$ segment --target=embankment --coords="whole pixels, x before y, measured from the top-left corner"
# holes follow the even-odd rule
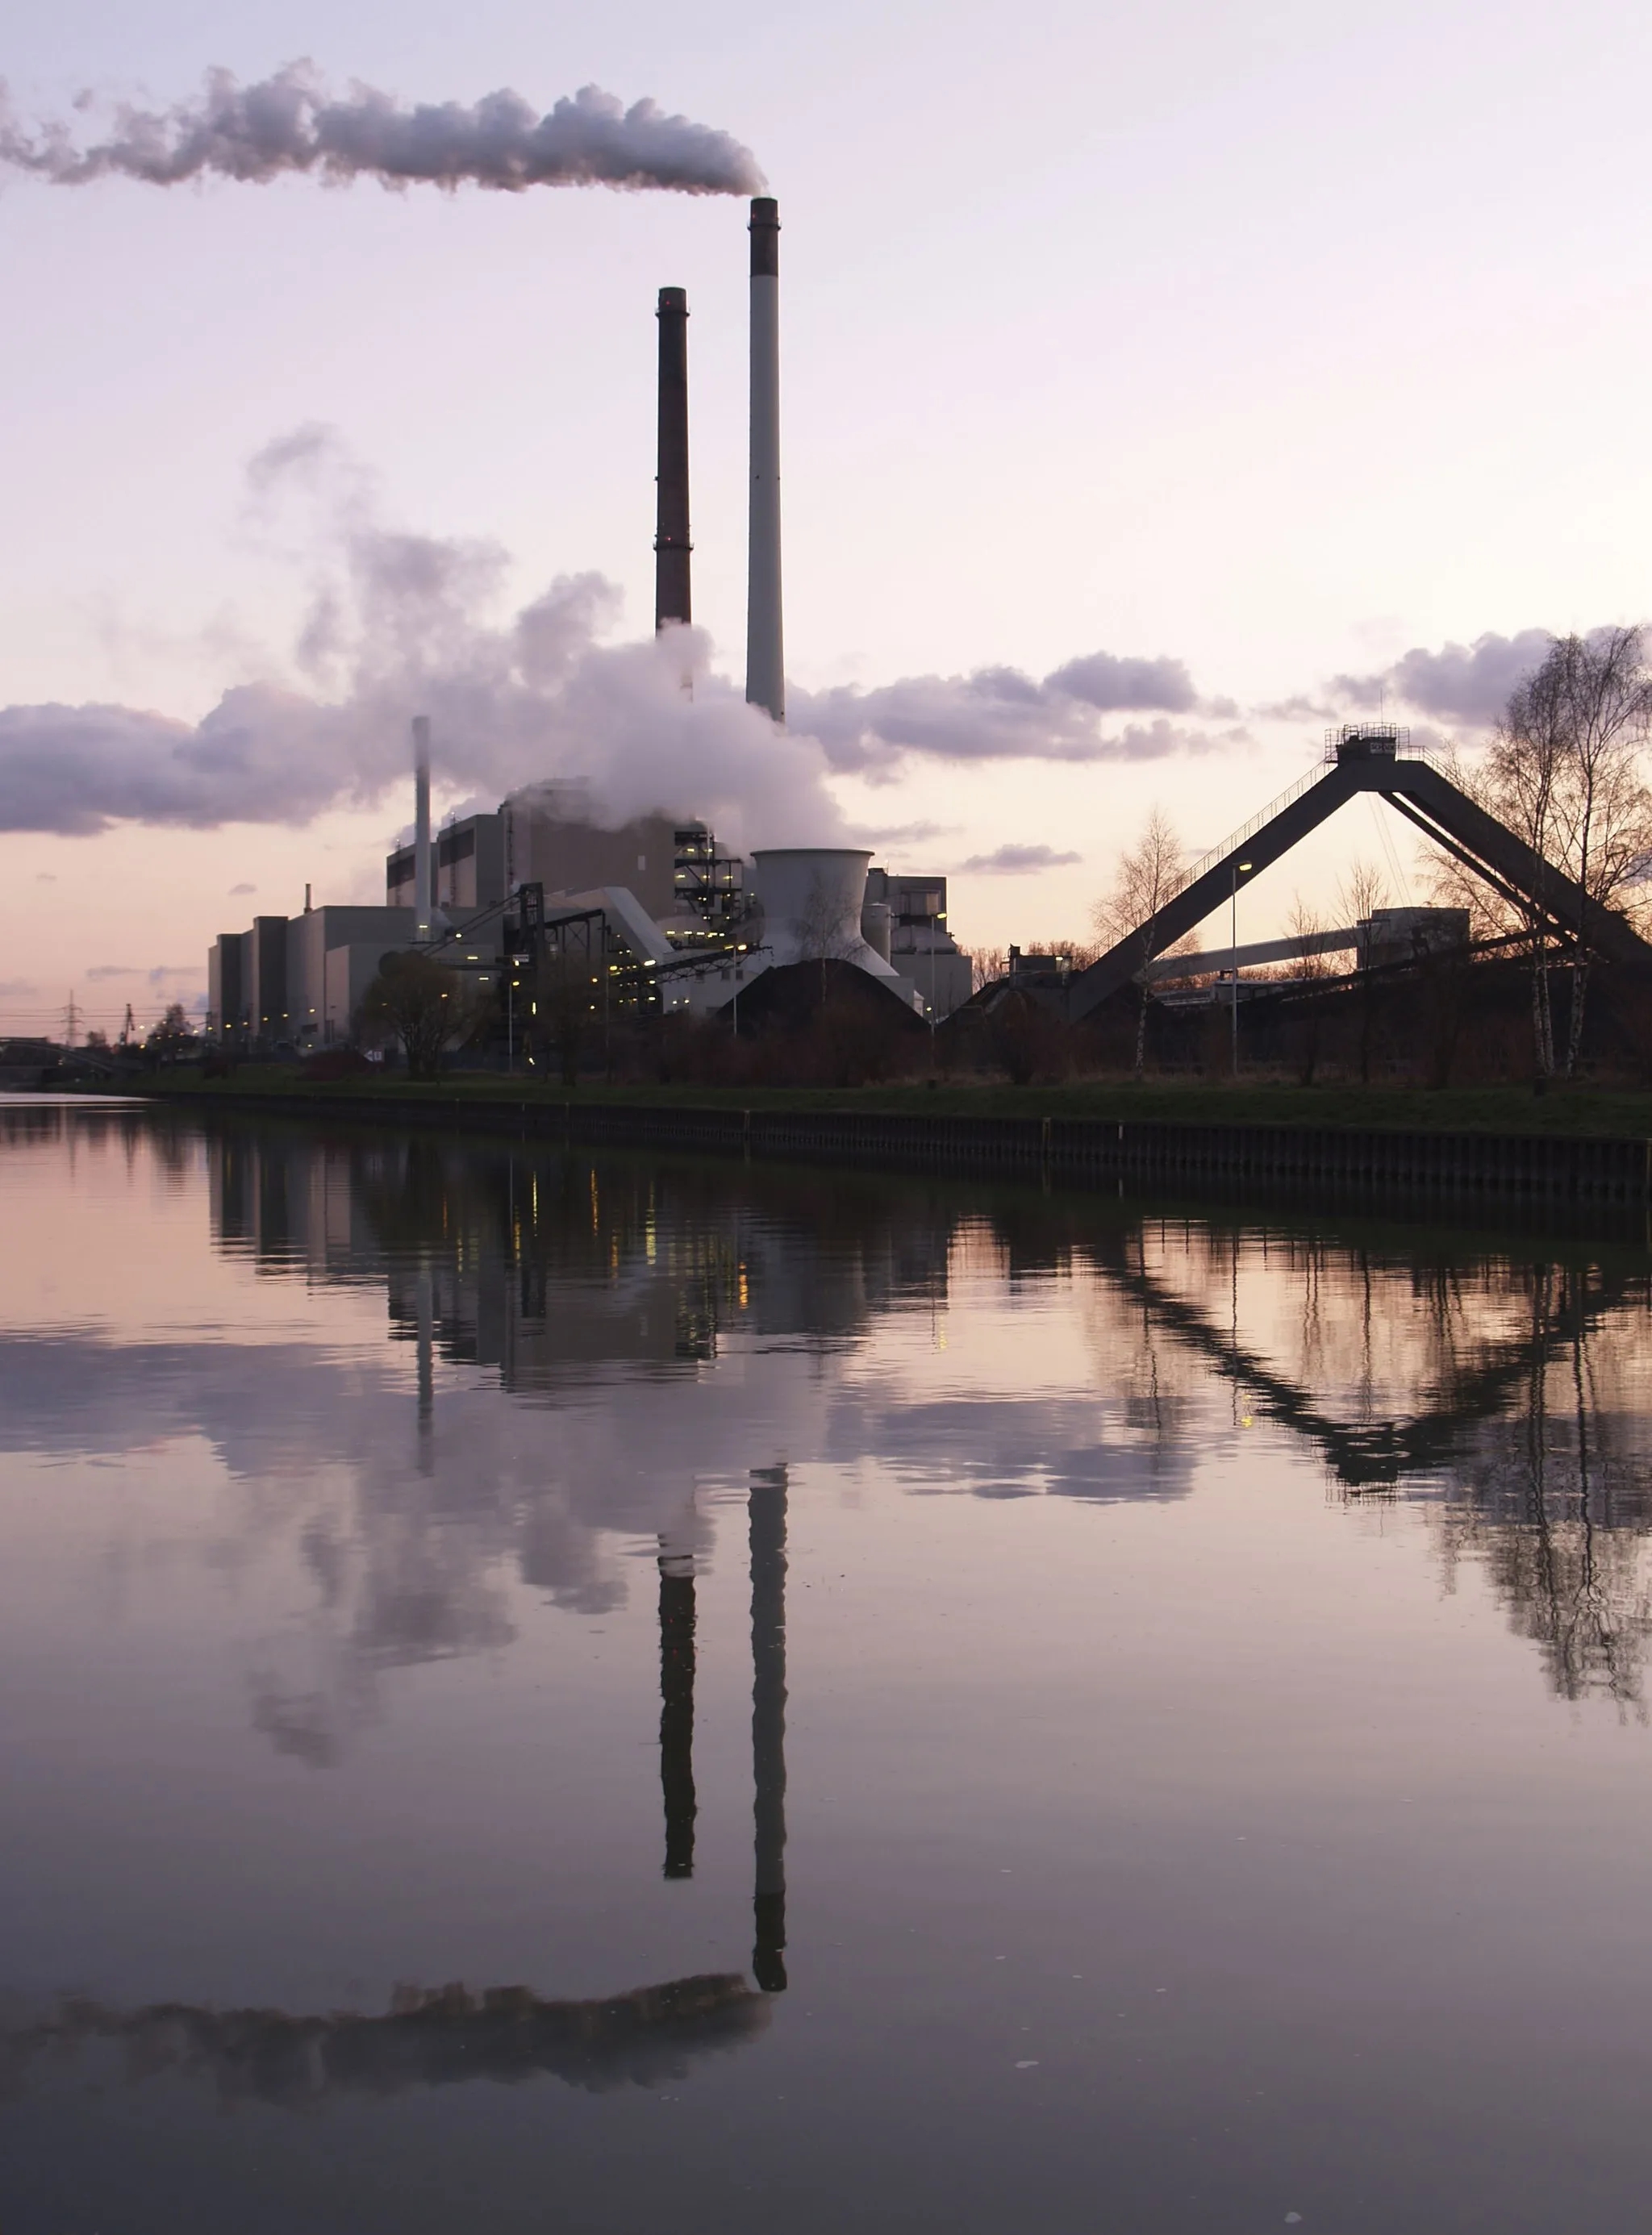
[[[1214,1182],[1232,1191],[1283,1190],[1377,1196],[1642,1204],[1652,1202],[1652,1136],[1596,1129],[1590,1117],[1641,1114],[1640,1098],[1612,1098],[1610,1111],[1524,1105],[1550,1121],[1542,1129],[1498,1131],[1495,1109],[1478,1101],[1454,1127],[1449,1106],[1429,1105],[1432,1124],[1403,1123],[1410,1097],[1365,1098],[1378,1122],[1359,1124],[1299,1100],[1288,1120],[1260,1093],[1253,1118],[1240,1091],[1170,1105],[1139,1096],[1049,1097],[1041,1109],[1037,1097],[851,1093],[753,1098],[690,1093],[511,1092],[503,1080],[451,1089],[243,1085],[167,1083],[148,1090],[155,1098],[221,1112],[486,1133],[538,1141],[665,1148],[755,1157],[832,1161],[947,1171],[1056,1176],[1089,1184],[1115,1181],[1155,1185]]]

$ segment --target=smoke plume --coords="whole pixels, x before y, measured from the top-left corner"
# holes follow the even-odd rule
[[[234,684],[198,722],[116,704],[0,707],[0,829],[90,836],[120,821],[205,829],[241,821],[300,826],[331,808],[370,806],[405,786],[410,716],[430,715],[442,784],[494,802],[512,787],[552,777],[581,783],[611,823],[655,811],[703,816],[732,845],[830,842],[844,835],[843,815],[829,786],[835,772],[892,777],[915,757],[960,763],[1001,758],[1085,762],[1156,758],[1233,744],[1158,718],[1108,733],[1097,698],[1145,708],[1190,703],[1193,692],[1181,664],[1090,655],[1040,683],[1006,669],[793,696],[793,724],[782,732],[712,665],[710,639],[692,628],[613,642],[620,593],[599,574],[571,575],[513,610],[508,554],[495,545],[429,537],[384,525],[373,509],[370,483],[327,429],[309,426],[272,442],[248,466],[249,489],[259,506],[295,496],[322,506],[320,528],[307,532],[311,592],[291,652],[263,677]]]
[[[239,821],[301,826],[328,809],[370,806],[406,784],[410,715],[430,715],[442,783],[497,797],[520,783],[553,776],[582,783],[608,820],[659,810],[705,815],[732,843],[775,834],[777,843],[832,837],[842,826],[817,746],[776,731],[729,682],[711,673],[709,640],[692,629],[633,643],[606,641],[619,613],[619,592],[595,573],[560,578],[528,603],[512,607],[508,555],[495,545],[424,536],[387,526],[376,515],[369,481],[329,430],[311,426],[278,439],[250,462],[247,484],[256,508],[297,501],[311,592],[291,650],[264,678],[236,683],[196,723],[123,705],[0,707],[0,829],[90,836],[119,821],[205,829]]]
[[[647,98],[627,106],[600,88],[587,85],[541,115],[515,91],[500,90],[469,106],[454,102],[403,107],[386,93],[360,84],[337,99],[309,61],[295,62],[266,80],[245,87],[226,69],[210,70],[197,97],[161,110],[114,102],[104,136],[82,140],[61,120],[27,128],[16,118],[0,82],[0,163],[58,185],[75,186],[115,174],[162,187],[212,175],[262,184],[289,174],[312,174],[334,185],[368,176],[390,188],[423,181],[453,190],[464,183],[506,192],[566,185],[744,195],[760,190],[764,180],[751,152],[726,133],[665,112]]]

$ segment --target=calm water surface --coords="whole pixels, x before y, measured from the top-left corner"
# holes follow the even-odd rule
[[[419,2235],[431,2230],[983,2231],[1551,2231],[1645,2226],[1652,2167],[1652,1740],[1643,1705],[1652,1604],[1652,1374],[1645,1235],[1572,1241],[874,1177],[248,1127],[214,1133],[140,1111],[0,1107],[0,2227],[6,2235]]]

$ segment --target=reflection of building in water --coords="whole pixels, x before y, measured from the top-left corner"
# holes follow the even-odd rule
[[[1426,1504],[1445,1557],[1475,1560],[1544,1652],[1559,1688],[1633,1688],[1644,1647],[1641,1557],[1652,1524],[1652,1370],[1644,1260],[1609,1245],[1475,1242],[1417,1228],[1239,1223],[1213,1212],[1165,1219],[1122,1202],[832,1171],[791,1172],[413,1139],[328,1141],[260,1134],[214,1143],[214,1214],[223,1237],[272,1266],[384,1289],[393,1333],[436,1364],[480,1367],[509,1398],[559,1411],[559,1450],[625,1385],[628,1474],[550,1483],[544,1460],[496,1453],[495,1498],[478,1448],[509,1419],[472,1394],[465,1467],[437,1456],[425,1493],[387,1467],[373,1481],[363,1524],[375,1648],[424,1634],[449,1651],[486,1634],[484,1576],[502,1551],[567,1604],[612,1603],[574,1556],[605,1531],[638,1531],[692,1564],[697,1524],[676,1537],[695,1479],[744,1478],[757,1436],[844,1465],[871,1458],[915,1485],[1107,1498],[1185,1496],[1211,1438],[1255,1419],[1314,1451],[1346,1495],[1396,1492]],[[1058,1283],[1085,1327],[1095,1370],[1064,1386],[1025,1385],[1013,1371],[967,1392],[890,1366],[888,1341],[913,1308],[941,1313],[983,1281],[1009,1297]],[[814,1364],[788,1388],[786,1426],[746,1425],[789,1353]],[[722,1384],[711,1407],[684,1393],[718,1376],[732,1338],[764,1356],[762,1376]],[[692,1752],[672,1747],[685,1781],[671,1801],[672,1870],[690,1856]],[[670,1639],[685,1639],[690,1573],[684,1593],[662,1592]],[[645,1459],[635,1419],[647,1391],[658,1392]],[[662,1691],[662,1727],[692,1732]]]

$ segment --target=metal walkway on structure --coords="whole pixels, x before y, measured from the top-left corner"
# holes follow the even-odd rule
[[[1253,876],[1271,865],[1347,802],[1362,793],[1375,793],[1487,884],[1569,940],[1579,937],[1600,956],[1652,974],[1652,950],[1624,918],[1582,894],[1577,885],[1452,783],[1425,756],[1408,751],[1398,730],[1368,727],[1345,731],[1333,746],[1322,773],[1311,771],[1187,871],[1156,914],[1070,981],[1066,1013],[1075,1021],[1088,1015],[1231,898],[1240,875]]]

